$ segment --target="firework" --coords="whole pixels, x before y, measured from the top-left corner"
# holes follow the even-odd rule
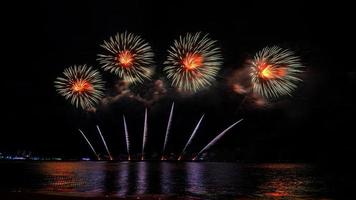
[[[123,117],[123,121],[125,134],[126,144],[128,156],[128,160],[131,160],[130,155],[130,147],[129,138],[127,125],[126,120],[124,114]]]
[[[145,80],[150,79],[153,72],[153,67],[154,63],[153,59],[154,55],[152,51],[151,46],[143,39],[140,36],[125,32],[123,33],[119,33],[112,37],[100,46],[106,50],[103,54],[99,54],[97,60],[103,69],[117,75],[124,80],[130,83],[141,83]]]
[[[302,72],[303,67],[299,58],[300,57],[295,56],[293,52],[287,49],[283,49],[274,45],[273,47],[266,47],[264,48],[256,54],[251,64],[251,79],[254,92],[263,97],[267,99],[276,99],[282,96],[289,95],[297,88],[297,83],[302,80],[297,76]]]
[[[211,85],[219,71],[222,62],[222,58],[220,50],[217,46],[215,41],[210,39],[207,34],[203,36],[201,33],[191,34],[189,33],[175,41],[168,51],[168,56],[166,61],[164,70],[167,74],[167,78],[171,80],[171,85],[183,91],[184,91],[193,93]]]
[[[109,156],[109,159],[112,160],[113,160],[113,159],[107,145],[105,140],[98,125],[96,125],[97,130],[105,147],[106,150]]]
[[[72,103],[75,107],[79,107],[83,109],[89,109],[93,107],[100,101],[104,94],[104,83],[100,74],[97,70],[92,69],[92,67],[88,67],[85,65],[75,65],[64,70],[63,77],[58,77],[55,82],[55,87],[58,93],[63,96]]]
[[[165,136],[164,144],[162,152],[162,156],[161,160],[164,160],[164,155],[168,139],[168,137],[170,130],[172,120],[174,108],[174,103],[173,101],[171,108],[169,117],[167,126]]]
[[[181,160],[182,156],[184,155],[187,148],[189,146],[197,131],[198,130],[202,120],[203,120],[204,116],[204,114],[203,114],[196,126],[191,135],[188,141],[182,151],[179,157],[178,156],[178,160]]]
[[[92,145],[85,135],[83,131],[80,129],[78,129],[78,130],[86,141],[89,146],[90,147],[92,151],[95,155],[98,160],[100,160],[100,158]]]
[[[243,120],[244,119],[242,119],[238,120],[238,121],[231,125],[219,134],[210,142],[192,159],[195,160],[200,156],[201,152],[202,153],[208,149],[224,136],[227,131],[228,131]]]
[[[141,160],[145,159],[144,158],[144,152],[147,139],[147,109],[146,107],[145,112],[144,125],[143,134],[143,138],[142,149]]]

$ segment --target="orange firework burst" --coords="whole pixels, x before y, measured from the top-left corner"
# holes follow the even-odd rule
[[[79,93],[83,93],[88,92],[93,89],[92,85],[88,82],[86,80],[82,80],[78,79],[80,80],[75,80],[72,85],[72,90],[75,92]]]
[[[297,83],[302,80],[297,76],[302,72],[303,67],[300,61],[299,57],[295,56],[293,52],[289,50],[285,50],[276,46],[273,47],[266,47],[260,51],[255,55],[254,59],[251,64],[251,78],[253,89],[257,94],[267,99],[275,99],[281,96],[287,95],[291,95],[292,91],[297,87]]]
[[[286,75],[286,71],[285,67],[273,67],[272,65],[268,64],[265,62],[258,64],[257,65],[259,72],[259,77],[267,80],[270,79],[282,78]]]
[[[80,66],[75,66],[65,69],[63,73],[64,77],[58,77],[55,82],[55,86],[59,94],[70,100],[72,104],[83,109],[89,109],[95,106],[96,103],[102,98],[103,94],[104,87],[104,83],[101,79],[101,76],[97,70],[93,70],[92,68],[85,65],[78,65]]]
[[[185,69],[189,70],[193,70],[201,66],[202,66],[203,62],[203,60],[202,56],[198,54],[194,54],[188,53],[182,60],[183,65]]]
[[[120,64],[124,67],[131,67],[134,61],[134,57],[130,51],[124,50],[126,51],[123,51],[117,54],[117,59],[119,63]]]
[[[217,46],[215,41],[208,38],[208,35],[203,35],[200,33],[191,34],[189,33],[184,36],[179,37],[179,39],[174,41],[174,45],[169,48],[168,52],[169,54],[164,64],[166,65],[164,70],[167,74],[167,78],[171,80],[172,86],[184,91],[193,93],[203,89],[211,85],[215,78],[219,70],[222,63],[222,58],[220,50]]]
[[[135,35],[131,33],[124,32],[118,34],[106,41],[101,45],[105,50],[104,54],[99,54],[97,60],[103,69],[107,71],[111,72],[117,75],[122,79],[130,83],[141,83],[145,80],[150,79],[152,75],[154,64],[153,58],[154,54],[149,44],[139,36]]]

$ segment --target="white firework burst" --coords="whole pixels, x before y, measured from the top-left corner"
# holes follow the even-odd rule
[[[253,60],[251,63],[251,73],[250,73],[253,90],[255,92],[259,95],[267,99],[276,99],[282,96],[290,95],[297,87],[298,82],[303,81],[298,77],[303,71],[304,66],[301,63],[300,58],[291,51],[287,49],[283,49],[277,46],[271,47],[265,47],[255,55]]]
[[[166,72],[168,80],[170,79],[172,86],[184,91],[193,93],[203,89],[211,85],[216,78],[222,64],[222,57],[220,48],[217,45],[217,41],[210,39],[207,34],[204,35],[199,32],[194,34],[188,33],[184,36],[180,36],[178,40],[175,40],[173,45],[168,51],[168,56],[163,70]]]
[[[154,54],[152,50],[150,45],[143,39],[139,36],[131,33],[125,32],[123,33],[119,33],[112,37],[111,37],[100,46],[105,49],[105,53],[99,54],[97,60],[103,69],[117,75],[122,79],[130,83],[141,83],[145,80],[149,80],[153,74],[154,60],[153,61]]]
[[[63,77],[58,77],[55,82],[55,87],[58,93],[63,96],[73,104],[76,108],[88,109],[93,107],[100,101],[104,94],[104,83],[100,74],[99,71],[85,65],[75,65],[64,70]]]

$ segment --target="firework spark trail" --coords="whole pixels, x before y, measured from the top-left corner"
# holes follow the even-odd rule
[[[164,155],[167,143],[168,137],[170,130],[172,118],[174,109],[174,103],[173,101],[171,108],[168,122],[165,136],[164,144],[162,152],[162,156],[161,160],[165,159],[164,158]]]
[[[221,138],[224,136],[227,131],[228,131],[243,120],[244,119],[241,119],[239,120],[233,124],[231,125],[223,131],[218,135],[210,142],[192,159],[195,160],[200,156],[201,152],[202,153],[206,150],[210,148],[213,145]]]
[[[71,102],[76,108],[89,109],[94,107],[100,100],[104,95],[104,82],[101,75],[100,75],[99,71],[85,65],[75,65],[64,70],[63,77],[57,77],[56,81],[54,82],[57,92]]]
[[[81,129],[78,129],[78,130],[84,138],[89,146],[90,146],[91,149],[97,158],[99,161],[100,159],[94,148],[90,142],[87,138],[84,133]]]
[[[200,124],[203,119],[205,115],[206,114],[203,114],[196,126],[191,135],[188,141],[182,151],[178,159],[179,160],[181,160],[182,156],[184,155],[187,148],[190,144],[196,133],[199,128]]]
[[[130,155],[130,147],[129,138],[127,125],[126,120],[124,114],[123,117],[123,121],[125,134],[126,144],[128,156],[128,160],[131,160]]]
[[[143,135],[143,140],[142,149],[141,160],[145,159],[144,158],[144,152],[146,143],[147,135],[147,109],[146,107],[145,112],[144,124]]]
[[[98,125],[96,125],[96,127],[101,138],[107,152],[109,156],[109,159],[112,160],[113,160],[113,159],[107,145],[105,140]]]

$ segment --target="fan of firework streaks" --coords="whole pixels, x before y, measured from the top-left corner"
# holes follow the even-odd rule
[[[130,83],[142,83],[145,79],[150,79],[153,72],[154,61],[153,60],[154,54],[152,50],[150,45],[143,39],[139,36],[131,33],[125,32],[123,33],[119,33],[112,37],[101,45],[105,50],[105,53],[99,54],[97,60],[103,69],[117,75],[124,80]]]
[[[86,65],[75,65],[64,70],[63,77],[58,77],[55,82],[55,87],[58,93],[63,96],[72,103],[75,107],[79,107],[83,109],[88,109],[94,107],[100,100],[103,96],[104,87],[104,83],[99,72],[91,67],[87,67]]]
[[[180,36],[178,40],[175,40],[173,45],[168,51],[168,56],[166,61],[164,70],[167,74],[168,79],[170,79],[173,86],[183,91],[194,93],[211,85],[215,78],[219,70],[222,63],[222,58],[220,48],[218,48],[215,40],[211,40],[206,33],[205,35],[199,33],[192,34],[188,33],[184,36]]]
[[[303,66],[300,61],[299,57],[294,55],[294,52],[287,49],[283,49],[277,46],[267,47],[264,48],[256,54],[251,64],[251,72],[250,74],[254,92],[267,99],[276,99],[282,96],[289,95],[297,88],[297,83],[303,80],[297,77],[302,71]]]

